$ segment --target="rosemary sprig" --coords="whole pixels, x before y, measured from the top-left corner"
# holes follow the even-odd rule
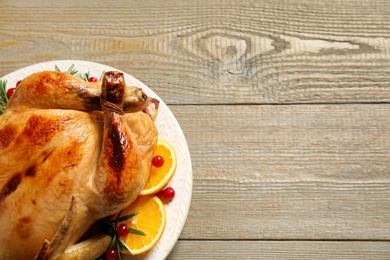
[[[75,76],[79,73],[78,72],[74,67],[75,67],[74,64],[72,64],[65,73],[67,73],[71,75]],[[55,65],[55,71],[60,72],[61,72],[61,71],[57,65]]]
[[[129,251],[128,252],[133,255],[133,253],[131,249],[126,245],[117,233],[116,231],[119,223],[128,220],[132,218],[138,214],[137,212],[127,215],[123,216],[121,216],[123,210],[121,210],[117,215],[115,219],[110,221],[106,220],[107,219],[102,219],[102,223],[108,228],[107,232],[112,238],[112,240],[107,249],[110,249],[114,247],[117,252],[118,259],[121,260],[121,256],[120,252],[123,250]],[[146,236],[146,233],[142,231],[136,229],[130,228],[128,228],[128,232],[134,234],[139,235]]]
[[[89,71],[86,73],[79,73],[76,75],[74,75],[80,78],[85,81],[88,81],[90,77],[90,73]]]
[[[0,115],[2,115],[5,109],[6,105],[8,101],[7,93],[6,88],[7,81],[5,80],[0,80]]]
[[[73,64],[67,69],[69,70],[64,71],[64,72],[69,74],[80,78],[85,81],[89,81],[90,77],[91,79],[90,71],[89,71],[85,73],[79,73],[77,69],[76,71],[74,64]],[[105,73],[105,71],[103,71],[99,78],[99,81],[102,81]],[[62,72],[56,64],[55,67],[55,71],[60,72]]]
[[[118,219],[114,221],[118,221],[115,223],[119,222],[122,222],[131,218],[137,215],[139,213],[137,212],[121,217],[117,218]],[[119,214],[120,214],[123,212],[121,211]]]
[[[102,73],[99,79],[99,81],[102,81],[105,73],[105,71],[102,71]]]
[[[138,235],[146,236],[146,233],[142,231],[136,229],[130,228],[129,229],[129,233],[135,234]]]

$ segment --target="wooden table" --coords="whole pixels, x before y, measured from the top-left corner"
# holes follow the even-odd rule
[[[193,166],[193,198],[187,222],[179,240],[168,259],[390,259],[390,0],[210,0],[188,1],[181,0],[99,1],[2,0],[0,7],[0,77],[30,64],[52,60],[77,59],[103,63],[128,72],[148,85],[166,102],[180,123],[189,144]]]

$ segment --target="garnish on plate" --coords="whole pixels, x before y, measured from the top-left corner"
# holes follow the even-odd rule
[[[0,80],[0,115],[4,113],[3,112],[5,109],[6,105],[8,101],[7,93],[6,88],[7,81],[5,80]]]
[[[107,233],[112,237],[112,240],[106,251],[104,255],[106,259],[117,259],[117,258],[121,260],[121,256],[120,252],[126,251],[131,254],[133,254],[132,250],[130,249],[122,239],[130,233],[132,234],[146,236],[146,233],[137,229],[129,228],[127,224],[123,223],[119,224],[120,223],[128,220],[134,217],[138,214],[137,212],[133,213],[123,216],[121,216],[123,209],[117,215],[115,219],[111,221],[103,219],[101,221],[107,229]],[[104,259],[103,256],[98,259]]]
[[[166,212],[164,203],[156,196],[152,195],[153,196],[138,196],[136,200],[123,210],[123,214],[129,214],[132,212],[137,212],[139,213],[131,218],[131,219],[123,221],[130,229],[141,230],[147,235],[144,236],[139,236],[131,231],[126,237],[121,237],[121,240],[130,248],[133,255],[138,255],[150,251],[155,246],[162,236],[166,225]],[[127,254],[131,254],[126,250],[122,250],[122,253]]]
[[[152,161],[152,165],[149,178],[140,194],[141,195],[147,195],[156,194],[163,190],[173,177],[177,167],[177,158],[176,153],[174,148],[171,144],[166,141],[162,140],[158,140],[156,148],[154,152]]]
[[[99,220],[101,221],[104,232],[111,236],[112,240],[103,256],[100,257],[99,260],[121,259],[121,253],[135,255],[143,254],[151,250],[161,238],[166,226],[166,213],[164,203],[155,195],[147,196],[138,196],[137,199],[121,211],[118,214],[115,218],[110,220],[105,219]],[[122,213],[127,215],[122,216]]]
[[[64,72],[69,74],[80,78],[85,81],[92,82],[102,81],[105,71],[103,71],[99,79],[90,75],[90,71],[89,71],[85,73],[79,73],[77,69],[76,71],[74,64],[72,64],[67,70],[63,71]],[[62,72],[59,67],[56,64],[55,66],[55,71],[60,72]]]
[[[73,67],[75,67],[73,63],[68,69],[69,70],[64,71],[64,72],[74,76],[77,76],[78,75],[78,71]],[[62,72],[56,64],[55,67],[55,71],[60,72]]]

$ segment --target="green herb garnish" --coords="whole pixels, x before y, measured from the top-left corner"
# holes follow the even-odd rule
[[[6,88],[7,81],[5,80],[0,80],[0,115],[2,115],[5,109],[6,105],[8,101],[7,93]]]
[[[136,211],[136,213],[128,214],[130,215],[121,216],[121,214],[123,210],[121,210],[113,221],[109,221],[105,219],[102,219],[102,222],[107,229],[107,233],[112,237],[112,240],[110,244],[107,249],[110,249],[114,247],[117,252],[118,258],[120,260],[121,260],[121,256],[120,251],[125,250],[129,252],[129,253],[133,255],[133,253],[129,247],[125,244],[117,233],[118,224],[129,219],[130,219],[138,214]],[[146,233],[142,231],[136,229],[130,228],[128,228],[128,232],[134,234],[139,235],[146,236]]]
[[[99,79],[99,81],[102,81],[105,73],[105,71],[103,71]]]
[[[69,70],[65,71],[64,72],[69,74],[75,76],[79,73],[78,72],[74,67],[74,64],[73,64],[67,69]],[[62,72],[56,64],[55,67],[55,71],[60,72]]]
[[[84,80],[84,81],[88,81],[90,77],[90,73],[89,71],[86,73],[80,73],[76,75],[74,76],[76,76]]]
[[[74,64],[73,64],[65,71],[64,72],[69,74],[80,78],[85,81],[89,81],[90,77],[91,79],[90,71],[89,71],[86,73],[79,73],[77,69],[76,71]],[[105,71],[103,71],[99,79],[99,81],[102,81],[103,77],[104,77]],[[62,72],[56,64],[55,67],[55,71],[60,72]]]

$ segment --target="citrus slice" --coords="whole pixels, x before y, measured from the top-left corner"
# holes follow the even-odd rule
[[[149,178],[140,194],[141,195],[146,195],[155,194],[164,188],[169,182],[172,178],[176,170],[177,164],[177,159],[175,151],[171,144],[167,142],[162,140],[158,140],[156,149],[155,149],[153,157],[160,156],[163,158],[164,162],[162,166],[156,167],[152,164]]]
[[[129,247],[134,255],[138,255],[147,252],[152,249],[154,245],[158,242],[162,235],[166,225],[166,216],[164,204],[162,202],[157,196],[153,195],[154,196],[140,196],[130,205],[123,210],[122,216],[128,215],[137,212],[138,214],[128,220],[121,222],[127,225],[129,229],[135,229],[143,232],[147,235],[142,235],[130,233],[125,237],[120,238]],[[121,253],[130,254],[127,250]]]

